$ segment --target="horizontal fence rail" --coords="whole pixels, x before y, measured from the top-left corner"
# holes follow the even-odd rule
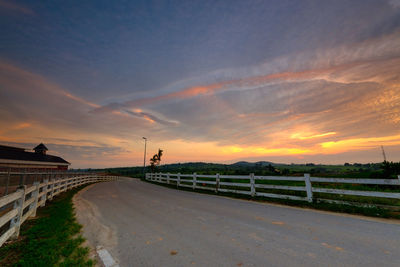
[[[6,195],[0,198],[0,229],[2,230],[0,233],[0,248],[7,240],[19,238],[20,226],[30,217],[35,217],[36,215],[37,208],[45,206],[46,200],[52,200],[54,196],[78,186],[90,183],[106,181],[112,181],[121,178],[117,176],[110,176],[84,173],[84,174],[67,172],[69,173],[41,173],[43,177],[47,178],[40,181],[36,181],[31,185],[22,185],[14,192]],[[26,175],[29,173],[13,173],[7,172],[7,175]],[[38,175],[38,173],[33,174]]]
[[[195,173],[191,174],[151,173],[146,173],[146,180],[154,182],[162,183],[195,189],[202,189],[217,192],[227,192],[248,195],[254,197],[258,196],[311,202],[315,201],[346,204],[355,204],[353,203],[320,197],[317,198],[315,193],[369,197],[400,200],[400,175],[395,179],[379,179],[335,178],[310,177],[310,174],[305,174],[301,177],[279,176],[255,176],[254,174],[244,175],[200,175]],[[377,186],[397,186],[398,192],[382,192],[374,189],[369,191],[331,188],[342,184]],[[297,194],[292,192],[302,192]]]

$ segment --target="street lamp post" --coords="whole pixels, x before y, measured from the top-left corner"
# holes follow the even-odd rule
[[[146,164],[145,166],[146,158],[146,147],[147,139],[148,138],[144,137],[143,138],[145,142],[144,151],[144,159],[143,172],[143,176],[145,179],[145,170]]]

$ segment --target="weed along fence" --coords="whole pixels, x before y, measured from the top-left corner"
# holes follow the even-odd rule
[[[253,174],[247,175],[201,175],[195,173],[191,174],[147,173],[146,180],[173,185],[195,189],[209,190],[217,192],[226,192],[247,195],[254,197],[260,197],[275,198],[313,202],[325,202],[341,204],[354,204],[364,206],[370,206],[379,205],[397,207],[400,209],[400,175],[395,179],[370,179],[348,178],[332,178],[310,177],[309,173],[301,177],[275,176],[257,176]]]
[[[9,238],[18,238],[21,224],[25,222],[30,217],[35,217],[37,208],[45,206],[46,200],[50,200],[58,194],[84,184],[105,181],[117,180],[119,178],[115,176],[104,176],[93,174],[83,174],[69,173],[42,173],[41,177],[52,177],[52,179],[44,179],[40,181],[35,181],[31,186],[22,185],[14,192],[6,195],[0,198],[0,248]],[[29,173],[13,173],[7,172],[7,175],[29,175]]]

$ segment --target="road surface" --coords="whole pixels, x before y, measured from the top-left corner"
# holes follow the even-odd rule
[[[93,246],[103,245],[122,266],[396,266],[400,266],[400,223],[397,221],[338,214],[276,205],[176,190],[131,179],[133,180],[98,183],[80,194],[76,200],[78,220],[84,224],[84,235]]]

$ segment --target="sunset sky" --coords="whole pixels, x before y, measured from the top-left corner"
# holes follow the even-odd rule
[[[187,162],[196,161],[230,163],[241,160],[254,161],[263,160],[284,163],[327,163],[331,164],[382,162],[381,144],[385,149],[389,161],[400,161],[400,0],[264,1],[105,1],[22,1],[0,0],[0,144],[31,148],[42,141],[50,149],[49,153],[61,156],[72,163],[72,168],[134,166],[143,165],[144,135],[148,138],[148,159],[161,147],[165,152],[162,163]]]

